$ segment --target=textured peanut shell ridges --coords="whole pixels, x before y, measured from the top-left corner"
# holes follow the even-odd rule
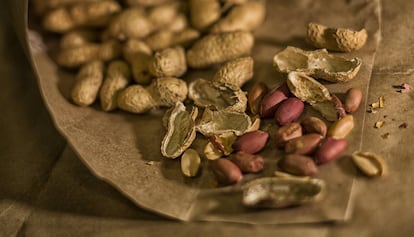
[[[309,23],[307,30],[307,41],[315,47],[320,48],[325,48],[329,50],[344,52],[351,52],[362,48],[365,44],[368,38],[367,31],[363,29],[359,31],[354,31],[349,29],[341,28],[329,28],[323,25],[315,23]]]

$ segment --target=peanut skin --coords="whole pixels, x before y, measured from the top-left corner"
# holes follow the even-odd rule
[[[325,122],[320,119],[316,117],[307,117],[301,123],[303,127],[305,133],[317,133],[321,135],[322,136],[326,136],[327,130],[327,126]]]
[[[232,155],[230,159],[239,167],[242,172],[249,173],[256,173],[261,171],[264,167],[264,160],[261,156],[257,155],[255,155],[243,152],[244,151],[240,151],[235,154]]]
[[[237,139],[233,144],[232,146],[234,150],[238,151],[242,151],[250,154],[254,154],[261,151],[266,145],[267,142],[269,138],[269,134],[268,133],[263,131],[257,130],[258,131],[254,131],[246,133],[239,137]]]
[[[291,155],[287,155],[285,158],[280,161],[279,165],[284,171],[294,175],[307,176],[312,176],[317,174],[318,173],[318,169],[313,159],[307,156],[306,156],[294,154]]]
[[[263,118],[268,118],[273,117],[277,109],[281,102],[285,100],[289,97],[290,93],[286,83],[271,91],[266,95],[264,97],[261,104],[260,111],[260,116]]]
[[[277,147],[283,147],[289,139],[290,140],[302,136],[302,128],[300,124],[296,122],[291,122],[293,123],[289,123],[279,128],[276,132],[274,137],[275,143]]]
[[[252,87],[248,93],[248,103],[251,113],[257,115],[259,112],[263,97],[268,93],[268,89],[267,85],[262,82],[256,82]]]
[[[318,165],[321,165],[333,160],[337,158],[346,148],[347,147],[347,143],[346,139],[335,139],[331,137],[327,137],[322,141],[320,146],[316,152],[315,158]]]
[[[299,99],[293,97],[291,98],[286,99],[288,100],[283,101],[277,109],[275,113],[275,121],[280,125],[285,125],[298,119],[301,115],[304,109],[304,103]]]
[[[210,167],[211,165],[212,170],[220,183],[227,185],[229,185],[234,184],[238,182],[242,179],[242,175],[241,171],[238,166],[231,161],[227,159],[223,158],[219,158],[210,162]]]
[[[288,154],[294,154],[305,155],[312,154],[317,148],[322,138],[323,137],[318,134],[313,134],[308,134],[301,137],[299,137],[292,139],[288,141],[287,142],[285,146],[285,152]]]
[[[346,112],[343,105],[341,101],[336,95],[332,94],[331,93],[332,101],[333,103],[337,112],[338,118],[341,118],[345,116],[346,114]]]
[[[361,103],[362,99],[362,91],[356,88],[350,88],[346,93],[345,101],[344,105],[345,109],[345,111],[349,113],[353,113],[357,111]]]

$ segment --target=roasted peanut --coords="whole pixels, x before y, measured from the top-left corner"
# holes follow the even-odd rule
[[[152,108],[158,106],[170,106],[174,105],[177,101],[183,101],[186,99],[188,90],[186,84],[183,80],[175,78],[158,78],[152,82],[149,86],[145,87],[138,85],[133,85],[126,88],[120,92],[117,99],[118,107],[126,111],[134,113],[144,113],[148,111]]]
[[[304,109],[304,103],[300,100],[296,98],[292,97],[293,98],[288,98],[287,100],[283,101],[277,109],[275,113],[275,120],[278,124],[283,126],[284,125],[288,123],[292,122],[298,119],[301,115]]]
[[[275,113],[277,108],[280,104],[280,103],[288,98],[290,94],[287,84],[284,84],[279,87],[271,91],[267,94],[264,97],[261,103],[260,110],[260,116],[263,118],[268,118],[273,117]]]
[[[171,0],[126,0],[126,3],[130,6],[150,7],[155,6],[166,3],[173,1]]]
[[[316,162],[319,166],[335,159],[345,150],[347,146],[347,142],[346,139],[335,139],[331,137],[328,137],[323,140],[322,141],[319,147],[316,152],[315,157]]]
[[[73,30],[63,35],[61,39],[60,40],[60,47],[61,49],[74,48],[96,41],[98,39],[98,35],[97,32],[89,30],[83,30],[77,29],[79,30]]]
[[[150,73],[155,77],[179,77],[183,75],[187,70],[186,60],[185,55],[184,49],[179,46],[172,48],[168,48],[161,51],[155,53],[152,59],[150,60],[148,68]]]
[[[124,44],[123,51],[123,55],[126,60],[130,65],[134,81],[139,84],[143,84],[144,85],[150,83],[151,79],[149,72],[149,63],[151,59],[152,55],[152,50],[147,44],[142,41],[134,39],[130,39]]]
[[[159,31],[147,37],[145,41],[151,49],[155,51],[179,45],[186,47],[200,37],[200,32],[191,28],[187,28],[180,31],[173,31],[169,29]]]
[[[226,16],[221,19],[215,24],[212,26],[211,31],[215,33],[220,32],[241,31],[239,30],[245,31],[249,31],[253,30],[261,24],[264,20],[266,11],[264,2],[259,0],[255,0],[253,1],[249,1],[243,4],[238,5],[233,7]]]
[[[219,158],[221,159],[217,159],[210,162],[210,165],[214,174],[215,174],[219,182],[223,184],[228,185],[233,184],[238,182],[242,179],[242,175],[241,171],[238,166],[231,161],[227,159],[223,158]]]
[[[318,173],[318,169],[313,160],[313,159],[307,156],[299,155],[295,154],[291,154],[282,159],[279,163],[280,168],[286,172],[294,175],[307,176],[312,176],[317,174]]]
[[[291,122],[279,128],[276,132],[274,137],[275,143],[277,147],[283,147],[286,143],[289,140],[302,136],[302,128],[300,124],[296,122]]]
[[[313,134],[307,134],[300,137],[295,138],[288,141],[287,142],[285,146],[285,152],[288,154],[294,154],[305,155],[312,154],[317,148],[319,144],[323,137],[319,134],[311,133]]]
[[[329,129],[327,135],[336,139],[341,139],[346,137],[352,130],[354,126],[354,120],[352,115],[347,115],[333,123]]]
[[[193,28],[194,27],[199,30],[205,31],[203,30],[205,30],[220,18],[221,12],[220,6],[220,2],[217,0],[191,0],[189,1],[190,13],[190,17]]]
[[[302,122],[303,129],[305,133],[317,133],[323,136],[326,136],[327,130],[327,126],[325,122],[320,119],[316,117],[306,117]]]
[[[111,41],[104,42],[100,44],[92,43],[81,45],[77,47],[67,48],[61,50],[58,54],[56,60],[59,65],[65,67],[71,68],[75,68],[83,65],[92,61],[97,60],[108,61],[118,57],[121,53],[121,46],[118,42],[110,40]]]
[[[378,176],[382,176],[386,174],[387,172],[387,166],[384,159],[375,153],[369,152],[368,152],[357,151],[352,154],[352,159],[354,163],[359,169],[362,172],[366,175],[371,177]]]
[[[261,171],[264,167],[264,160],[261,156],[247,153],[240,151],[230,156],[230,158],[232,162],[233,162],[239,167],[242,172],[251,173],[256,173]]]
[[[219,69],[215,74],[212,80],[213,81],[233,86],[238,87],[242,87],[244,83],[245,83],[253,77],[253,57],[241,57],[243,58],[238,58],[230,61],[226,63],[222,66]]]
[[[187,149],[183,154],[181,157],[181,169],[183,174],[188,177],[192,177],[196,176],[199,171],[201,160],[199,155],[197,151],[193,149]]]
[[[362,91],[356,88],[350,88],[346,93],[345,101],[344,105],[345,111],[349,113],[353,113],[357,111],[361,103],[362,99]]]
[[[101,61],[93,61],[83,66],[80,70],[76,78],[75,84],[72,89],[71,96],[72,101],[76,104],[80,106],[88,106],[92,104],[96,99],[103,80],[104,66]]]
[[[341,101],[336,95],[332,94],[331,95],[333,104],[335,107],[337,114],[338,118],[341,118],[345,116],[346,114],[346,112],[343,105]]]
[[[243,151],[250,154],[254,154],[261,151],[266,145],[267,142],[269,138],[269,134],[268,133],[263,131],[257,130],[258,131],[254,131],[246,133],[239,137],[237,139],[233,144],[233,149],[237,151]]]
[[[145,37],[155,30],[155,27],[153,26],[146,13],[143,9],[134,7],[136,8],[130,8],[125,10],[115,17],[111,22],[104,34],[105,37],[110,37],[115,38],[120,40],[124,40],[132,38],[137,38],[139,39]]]
[[[245,55],[250,54],[254,43],[254,39],[253,35],[249,32],[231,32],[227,33],[215,34],[210,34],[202,38],[195,42],[191,48],[187,52],[187,62],[189,67],[196,68],[203,68],[208,67],[215,64],[222,63]]]
[[[43,26],[46,30],[59,33],[63,33],[76,28],[84,26],[104,26],[108,23],[112,16],[114,14],[121,11],[121,7],[117,1],[111,0],[104,0],[102,1],[95,1],[78,3],[67,7],[63,7],[51,10],[43,19]]]
[[[114,61],[109,64],[106,77],[103,83],[99,93],[100,97],[101,107],[104,111],[109,111],[114,110],[117,106],[117,98],[119,91],[125,88],[128,84],[130,80],[130,71],[128,65],[123,61]]]
[[[233,150],[232,146],[235,141],[237,138],[237,136],[233,134],[235,133],[230,132],[226,133],[216,134],[210,137],[210,142],[226,156],[230,155],[233,151]]]
[[[170,23],[174,21],[177,16],[179,11],[180,3],[179,1],[173,1],[173,2],[162,4],[154,7],[149,10],[148,14],[148,18],[152,25],[155,29],[159,29],[166,26]]]
[[[259,113],[263,97],[268,93],[268,88],[266,84],[262,82],[256,82],[249,91],[248,94],[248,103],[250,110],[252,114],[257,114]]]

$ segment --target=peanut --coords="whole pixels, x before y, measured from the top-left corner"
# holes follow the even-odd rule
[[[354,126],[354,120],[352,115],[347,115],[342,118],[338,120],[332,124],[328,131],[328,136],[332,137],[336,139],[341,139],[346,137],[352,130]]]
[[[103,80],[103,76],[104,66],[101,61],[93,61],[83,66],[80,70],[78,74],[73,88],[71,94],[72,101],[76,104],[80,106],[89,106],[95,101],[97,96]]]
[[[127,4],[130,6],[150,7],[155,6],[169,2],[173,1],[171,0],[126,0]]]
[[[242,179],[242,175],[241,171],[238,166],[228,159],[222,158],[211,161],[210,163],[212,170],[220,183],[227,185],[233,184],[238,182]]]
[[[258,114],[260,109],[263,97],[268,93],[268,89],[267,85],[262,82],[256,82],[249,91],[248,94],[248,103],[251,113],[255,115]]]
[[[142,41],[134,39],[129,39],[125,44],[123,50],[123,55],[127,62],[130,64],[134,81],[139,84],[146,84],[150,83],[151,79],[149,72],[149,62],[152,56],[152,50],[147,44]]]
[[[258,130],[256,131],[246,133],[239,137],[237,139],[233,144],[232,146],[234,150],[238,151],[242,151],[250,154],[254,154],[259,152],[265,147],[267,142],[269,138],[269,134],[268,133],[263,131]]]
[[[264,160],[261,156],[257,155],[255,155],[243,152],[244,151],[240,151],[235,154],[234,154],[230,157],[231,161],[235,163],[240,169],[242,172],[251,173],[256,173],[261,171],[264,167]]]
[[[287,100],[283,101],[277,109],[275,113],[275,121],[280,125],[285,125],[298,119],[301,115],[304,109],[304,103],[300,100],[296,98],[292,97],[293,98],[288,98]]]
[[[346,93],[345,101],[344,105],[345,111],[349,113],[353,113],[357,111],[361,103],[362,99],[362,91],[356,88],[350,88]]]
[[[190,17],[193,28],[194,27],[199,30],[204,31],[215,22],[220,18],[221,13],[220,4],[218,0],[191,0],[189,1],[190,13]]]
[[[335,139],[331,137],[328,137],[323,140],[322,141],[317,151],[315,156],[316,162],[319,166],[335,159],[345,150],[347,146],[347,142],[346,139]]]
[[[313,159],[307,156],[293,154],[291,155],[287,155],[285,158],[281,160],[279,164],[280,168],[286,172],[287,172],[294,175],[307,176],[312,176],[317,174],[318,173],[318,169],[313,160]]]
[[[176,1],[168,3],[167,3],[156,6],[150,9],[148,13],[148,19],[151,23],[152,25],[155,29],[159,29],[166,26],[170,23],[174,21],[178,14],[180,5],[180,2]]]
[[[311,134],[307,134],[300,137],[295,138],[288,141],[287,142],[285,146],[285,152],[288,154],[294,154],[305,155],[312,154],[317,148],[320,142],[323,137],[322,136],[318,134],[313,133]]]
[[[266,9],[265,10],[265,5],[263,1],[249,1],[249,2],[235,6],[234,6],[224,18],[220,19],[217,23],[212,26],[211,32],[218,33],[218,32],[243,31],[249,31],[253,30],[259,26],[264,21]]]
[[[119,40],[125,40],[131,38],[141,38],[145,37],[155,30],[155,27],[154,27],[143,9],[134,7],[136,8],[131,8],[127,9],[122,12],[112,20],[107,29],[104,33],[104,37],[110,37],[115,38]]]
[[[369,152],[368,152],[357,151],[352,154],[352,159],[354,163],[359,169],[362,172],[366,175],[371,177],[378,176],[382,176],[386,174],[387,172],[387,166],[385,160],[381,157],[375,153]]]
[[[233,150],[232,146],[235,141],[237,138],[238,137],[231,132],[229,133],[216,134],[210,137],[210,141],[214,146],[216,148],[221,151],[226,156],[230,155],[233,151]]]
[[[67,7],[63,7],[55,9],[49,12],[43,19],[43,26],[46,30],[59,33],[63,33],[76,28],[83,26],[104,26],[108,23],[114,13],[121,11],[121,7],[117,1],[111,0],[103,0],[94,2],[80,3]]]
[[[345,116],[346,114],[346,112],[343,105],[341,101],[336,95],[332,94],[331,95],[333,104],[335,107],[337,114],[338,118],[341,118]]]
[[[268,118],[273,117],[280,103],[288,98],[290,94],[287,84],[284,84],[279,87],[271,91],[266,95],[264,97],[261,103],[260,112],[260,116],[263,118]]]
[[[348,29],[340,28],[329,28],[325,26],[319,24],[313,23],[309,23],[307,31],[307,41],[317,48],[325,48],[329,50],[339,51],[344,52],[349,52],[357,50],[363,47],[367,40],[367,30],[363,29],[359,31],[353,31]]]
[[[114,110],[117,106],[117,98],[119,91],[125,88],[128,84],[130,80],[130,71],[128,65],[123,61],[114,61],[109,64],[107,71],[106,79],[104,81],[100,90],[100,98],[101,106],[104,111],[109,111]]]
[[[235,59],[226,63],[222,66],[219,69],[215,74],[212,80],[221,83],[237,87],[241,87],[245,83],[253,77],[253,58],[249,57],[245,57],[241,58]]]
[[[62,49],[71,48],[75,48],[80,46],[85,45],[98,39],[98,35],[96,32],[88,30],[73,30],[69,32],[64,34],[60,40],[60,48]]]
[[[206,36],[202,38],[195,42],[191,48],[187,52],[187,62],[189,67],[196,68],[203,68],[208,67],[215,64],[221,63],[240,57],[244,55],[250,54],[253,46],[254,40],[253,35],[249,32],[229,32],[231,33],[211,34]]]
[[[327,125],[320,119],[316,117],[307,117],[302,121],[302,125],[305,133],[317,133],[323,136],[323,137],[326,136],[327,130]]]
[[[183,101],[186,99],[188,90],[186,84],[183,80],[175,78],[170,78],[159,78],[153,81],[149,86],[145,87],[138,85],[133,85],[126,88],[119,93],[117,101],[118,107],[126,111],[134,113],[144,113],[155,107],[160,106],[170,106],[174,105],[177,101]]]
[[[179,45],[187,46],[200,37],[200,33],[192,28],[187,28],[180,31],[172,31],[171,29],[161,30],[147,37],[145,41],[151,48],[151,49],[155,51],[163,49],[174,46]]]
[[[184,49],[179,46],[172,48],[168,48],[161,51],[155,53],[151,60],[150,60],[148,68],[150,73],[155,77],[178,77],[183,75],[187,70],[185,54]]]
[[[56,60],[59,65],[65,67],[71,68],[75,68],[83,65],[92,61],[97,60],[108,61],[118,57],[121,53],[121,47],[119,43],[115,41],[108,41],[101,44],[90,43],[83,45],[78,46],[80,47],[68,48],[62,49],[58,54]]]
[[[183,154],[181,157],[181,169],[183,174],[188,177],[195,177],[199,171],[200,167],[201,160],[199,155],[197,151],[193,149],[187,149]]]
[[[274,137],[275,143],[277,147],[283,147],[286,143],[287,141],[292,139],[294,138],[301,137],[302,135],[302,128],[300,124],[295,122],[291,122],[279,128],[276,132]]]

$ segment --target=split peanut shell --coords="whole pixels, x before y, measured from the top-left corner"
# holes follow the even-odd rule
[[[358,72],[362,63],[360,59],[358,58],[349,59],[331,54],[329,54],[327,50],[324,49],[312,51],[305,51],[299,48],[289,46],[284,50],[275,55],[273,59],[273,65],[278,72],[287,73],[294,71],[301,72],[313,77],[333,82],[343,82],[348,81],[354,78]]]
[[[257,208],[280,208],[299,205],[308,203],[318,201],[324,196],[326,186],[324,181],[319,179],[309,179],[289,177],[284,178],[274,177],[268,177],[264,178],[259,178],[248,183],[244,186],[243,199],[243,204],[248,207]]]
[[[168,120],[167,132],[164,137],[161,144],[161,152],[164,157],[170,158],[174,159],[178,157],[191,145],[194,140],[196,136],[195,122],[194,120],[197,109],[196,107],[192,107],[193,112],[187,112],[186,108],[182,102],[176,102],[175,106],[171,112],[170,116]]]
[[[205,109],[201,119],[197,122],[196,127],[197,131],[203,134],[204,136],[209,137],[216,135],[228,133],[233,133],[237,136],[241,135],[248,131],[251,126],[251,120],[248,115],[244,113],[224,110],[217,111],[213,111],[209,109]]]

